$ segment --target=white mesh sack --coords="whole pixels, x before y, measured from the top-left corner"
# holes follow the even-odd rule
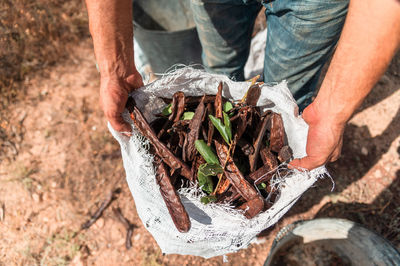
[[[115,131],[109,126],[110,131],[120,144],[128,184],[135,201],[138,214],[144,225],[156,240],[163,253],[170,254],[195,255],[207,258],[234,252],[248,246],[258,233],[276,223],[317,179],[326,173],[325,167],[321,167],[308,172],[293,171],[290,175],[281,180],[278,175],[274,178],[275,184],[279,184],[280,194],[273,206],[268,210],[251,219],[246,219],[240,211],[225,205],[210,203],[205,205],[200,202],[200,198],[205,195],[194,185],[189,188],[181,188],[178,192],[191,221],[191,229],[185,233],[181,233],[176,229],[165,204],[156,181],[152,155],[148,151],[149,143],[134,127],[127,111],[123,117],[132,124],[133,135],[128,137]],[[247,82],[234,82],[224,76],[211,74],[190,68],[183,68],[137,90],[132,93],[138,107],[143,113],[149,122],[155,118],[153,114],[158,113],[166,106],[159,97],[172,97],[175,92],[182,91],[188,96],[200,96],[204,94],[216,94],[219,82],[223,81],[223,96],[228,99],[235,100],[241,99],[251,84]],[[273,86],[261,85],[261,95],[257,105],[265,110],[269,109],[282,115],[289,146],[293,149],[294,158],[306,156],[305,150],[308,126],[298,114],[298,108],[285,82]]]

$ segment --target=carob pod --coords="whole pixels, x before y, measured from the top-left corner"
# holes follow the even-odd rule
[[[245,179],[240,171],[233,161],[233,159],[229,157],[227,161],[228,155],[228,147],[218,141],[214,141],[218,157],[221,164],[226,164],[224,171],[225,175],[230,182],[237,190],[240,194],[247,202],[238,207],[246,212],[244,214],[246,218],[252,218],[263,210],[264,206],[264,200],[261,196],[249,182]]]
[[[238,118],[237,127],[236,131],[237,139],[240,139],[245,131],[248,123],[247,119],[249,110],[250,108],[249,106],[245,106],[241,108],[240,108],[238,112],[239,117]]]
[[[271,169],[268,165],[264,165],[252,173],[251,173],[245,178],[254,182],[255,182],[256,185],[266,182],[268,182],[276,172],[276,169]]]
[[[270,150],[271,150],[278,153],[282,148],[285,144],[285,134],[283,121],[280,114],[275,113],[271,113],[271,119],[270,140]]]
[[[212,142],[212,138],[214,133],[214,126],[211,121],[211,120],[208,119],[207,121],[208,125],[207,143],[207,145],[209,145],[210,146]],[[207,113],[209,114],[213,114],[213,107],[211,103],[208,103],[207,106]]]
[[[185,99],[185,103],[186,107],[193,107],[197,106],[200,102],[202,100],[203,96],[187,96]],[[214,103],[215,101],[215,95],[205,95],[204,103],[206,104],[209,103]],[[172,101],[172,99],[163,97],[160,98],[165,102],[163,103],[170,104]]]
[[[215,112],[215,117],[218,118],[222,118],[223,116],[222,95],[222,91],[223,85],[222,87],[222,82],[220,82],[218,88],[217,94],[216,95],[214,104]]]
[[[167,130],[168,133],[180,131],[186,131],[186,129],[188,126],[190,122],[190,120],[179,120],[175,122],[174,122],[170,128],[168,129]]]
[[[202,156],[198,154],[196,154],[192,163],[192,169],[191,167],[192,176],[192,180],[196,180],[197,178],[198,169],[200,165],[205,163],[206,162]]]
[[[260,156],[264,164],[265,165],[271,170],[276,169],[278,166],[278,162],[274,154],[273,154],[265,147],[263,148],[262,148],[260,152]]]
[[[191,223],[188,215],[182,203],[180,198],[171,182],[168,172],[164,164],[160,158],[155,158],[155,163],[157,168],[156,171],[156,179],[158,186],[159,184],[161,194],[167,207],[171,217],[178,231],[183,232],[188,232],[191,226]]]
[[[249,154],[250,173],[251,172],[255,171],[257,167],[257,163],[260,149],[262,145],[262,142],[264,138],[265,133],[267,129],[267,126],[269,122],[269,115],[262,117],[262,123],[259,130],[258,135],[253,145],[254,149],[254,154],[253,152],[250,156]]]
[[[261,94],[261,88],[257,85],[259,84],[255,84],[251,86],[248,91],[247,94],[245,101],[246,105],[252,106],[254,107],[256,106],[258,101]]]
[[[130,113],[131,118],[135,125],[142,135],[148,139],[153,146],[158,156],[170,167],[176,170],[180,170],[180,174],[189,180],[191,180],[191,169],[183,162],[178,158],[159,140],[147,121],[141,112],[136,106],[133,98],[129,96],[126,107]]]
[[[196,109],[193,117],[190,121],[189,128],[190,130],[184,142],[183,147],[182,159],[185,161],[193,161],[194,156],[196,152],[195,143],[199,136],[199,132],[201,127],[202,121],[204,117],[205,109],[204,101],[205,97],[203,97]]]
[[[223,119],[223,113],[222,94],[222,89],[223,87],[222,82],[220,82],[218,88],[217,94],[215,100],[214,106],[215,112],[215,117],[219,119]],[[218,177],[220,180],[215,190],[215,194],[221,194],[227,190],[230,184],[229,180],[227,179],[225,175],[221,174]]]
[[[160,139],[163,137],[168,128],[170,128],[173,123],[179,121],[184,111],[185,105],[185,96],[183,92],[177,91],[173,96],[172,102],[171,105],[171,111],[172,111],[164,125],[157,135],[157,138]]]
[[[229,188],[230,184],[229,178],[228,180],[225,175],[221,175],[221,182],[220,180],[219,184],[215,190],[215,194],[218,195],[223,193]]]
[[[222,202],[226,203],[231,204],[235,201],[242,197],[241,196],[234,186],[230,186],[223,194],[218,195],[218,197],[216,203],[220,203]]]

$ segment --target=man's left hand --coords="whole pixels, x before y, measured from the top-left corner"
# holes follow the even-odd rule
[[[302,158],[293,160],[289,165],[295,168],[311,170],[327,163],[337,160],[340,155],[343,139],[343,133],[345,124],[336,122],[328,115],[324,117],[322,114],[322,110],[318,110],[318,107],[312,103],[303,111],[302,117],[309,126],[306,149],[307,156]]]

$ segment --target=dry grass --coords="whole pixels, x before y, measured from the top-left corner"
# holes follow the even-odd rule
[[[26,88],[20,83],[30,75],[62,61],[68,57],[71,44],[75,44],[89,36],[87,15],[83,1],[77,0],[68,1],[54,0],[1,0],[0,5],[0,118],[0,163],[3,157],[14,157],[17,153],[20,134],[16,128],[10,128],[11,115],[7,105],[22,97]]]
[[[83,1],[75,0],[70,1],[50,0],[2,0],[0,3],[0,48],[0,83],[1,107],[7,106],[9,102],[16,98],[20,90],[18,83],[23,80],[29,74],[45,68],[58,62],[65,58],[68,54],[68,44],[75,43],[88,36],[87,17]]]

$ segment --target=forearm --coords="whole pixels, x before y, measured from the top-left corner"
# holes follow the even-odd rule
[[[135,69],[133,51],[133,36],[132,13],[132,4],[131,0],[86,0],[87,9],[88,9],[90,31],[93,39],[95,53],[100,72],[102,78],[108,78],[112,77],[125,78],[132,74]]]
[[[323,82],[320,90],[313,104],[320,117],[324,119],[333,119],[338,123],[344,124],[348,121],[353,113],[359,106],[383,73],[398,48],[400,41],[400,2],[396,0],[351,0],[349,10],[341,37],[327,73]]]

